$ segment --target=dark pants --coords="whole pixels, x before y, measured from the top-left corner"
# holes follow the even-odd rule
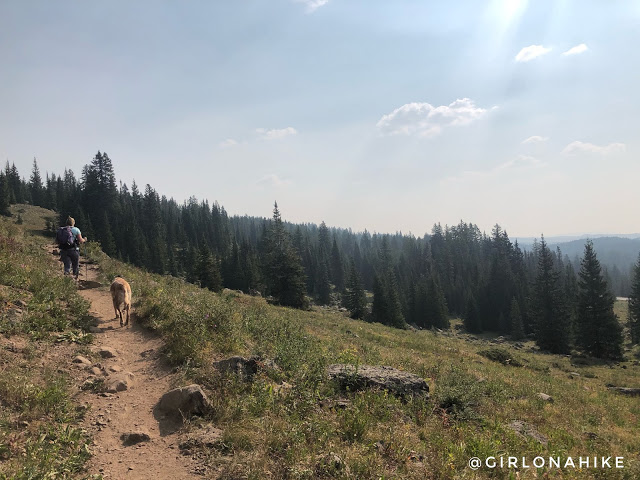
[[[61,258],[64,264],[64,273],[68,275],[72,266],[73,268],[73,273],[76,277],[78,275],[79,263],[79,252],[74,248],[71,249],[61,250]]]

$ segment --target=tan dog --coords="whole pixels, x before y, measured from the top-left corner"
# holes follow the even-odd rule
[[[129,311],[131,306],[131,289],[129,283],[121,277],[116,277],[111,285],[110,289],[116,318],[120,317],[120,326],[128,325],[130,317]],[[123,319],[122,310],[126,310],[126,322],[123,324]],[[124,304],[122,309],[120,309],[120,304]]]

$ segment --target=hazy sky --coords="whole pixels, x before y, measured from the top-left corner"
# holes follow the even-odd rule
[[[276,199],[286,220],[377,231],[425,234],[435,222],[454,224],[463,218],[488,231],[498,221],[513,237],[601,232],[630,233],[639,231],[640,130],[640,3],[629,1],[497,0],[493,1],[357,0],[111,1],[107,2],[8,0],[0,1],[0,160],[14,162],[27,178],[35,156],[42,171],[61,173],[66,166],[77,173],[100,150],[110,154],[119,181],[150,185],[181,202],[192,195],[221,203],[229,213],[268,216]]]

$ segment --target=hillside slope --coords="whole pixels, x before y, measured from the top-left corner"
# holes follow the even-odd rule
[[[198,382],[208,391],[213,409],[203,418],[193,418],[186,428],[213,426],[222,432],[218,441],[191,449],[189,453],[205,463],[207,478],[540,478],[640,478],[640,400],[613,392],[607,385],[640,387],[640,367],[635,350],[626,350],[625,362],[608,364],[587,358],[550,355],[539,352],[531,342],[519,344],[499,338],[465,335],[456,319],[449,331],[408,331],[352,320],[335,310],[319,309],[307,312],[267,305],[266,300],[229,291],[216,294],[174,278],[149,274],[108,258],[93,245],[88,252],[97,265],[104,285],[117,273],[128,279],[133,288],[136,313],[134,329],[122,329],[114,323],[101,325],[115,328],[94,334],[101,341],[129,338],[142,344],[153,331],[164,343],[153,343],[154,354],[175,366],[175,383]],[[430,398],[397,398],[381,390],[342,391],[326,377],[326,366],[333,363],[360,365],[388,365],[426,378],[430,388]],[[508,456],[526,457],[530,463],[536,457],[624,456],[624,469],[533,468],[472,470],[467,466],[471,457]],[[117,416],[135,419],[139,411],[148,409],[156,393],[135,386],[109,408],[112,424]],[[233,355],[256,356],[261,367],[250,379],[218,373],[212,362]],[[142,346],[121,355],[128,368],[137,368]],[[99,451],[88,465],[106,468]],[[625,320],[625,303],[616,304],[618,314]],[[108,421],[105,430],[95,433],[95,439],[112,428]],[[132,465],[127,477],[143,468]],[[538,393],[551,395],[553,402],[542,399]],[[161,370],[146,370],[157,379]],[[167,445],[173,458],[178,455]]]

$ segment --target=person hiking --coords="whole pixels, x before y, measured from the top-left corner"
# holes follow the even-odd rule
[[[56,235],[56,239],[60,250],[61,260],[64,264],[64,275],[69,275],[72,269],[75,279],[78,280],[79,270],[79,245],[88,240],[82,237],[81,232],[75,225],[75,220],[69,216],[66,221],[66,225],[59,227]]]

